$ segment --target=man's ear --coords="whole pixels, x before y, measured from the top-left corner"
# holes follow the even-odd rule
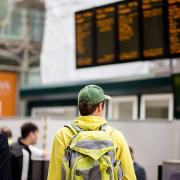
[[[101,105],[99,104],[96,108],[96,112],[98,112],[98,114],[101,110]]]
[[[102,107],[104,111],[105,105],[105,104],[106,103],[102,102]]]
[[[104,109],[104,103],[101,102],[99,105],[100,110],[103,111]]]

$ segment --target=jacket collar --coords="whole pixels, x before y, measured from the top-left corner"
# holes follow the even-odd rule
[[[99,130],[99,128],[103,125],[107,123],[107,122],[103,117],[97,116],[81,116],[77,118],[74,121],[75,124],[81,128],[85,130]]]

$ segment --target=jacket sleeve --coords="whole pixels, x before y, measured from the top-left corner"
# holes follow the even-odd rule
[[[60,129],[54,139],[53,147],[52,149],[50,162],[49,166],[48,175],[48,180],[59,180],[63,179],[61,177],[62,161],[63,162],[64,151],[65,149],[68,145],[72,136],[72,132],[67,129]]]
[[[130,153],[128,144],[127,144],[126,140],[123,135],[119,131],[115,130],[114,136],[113,140],[114,138],[116,139],[118,151],[117,152],[117,158],[120,160],[123,173],[123,180],[136,180],[136,177],[133,164],[131,155]]]

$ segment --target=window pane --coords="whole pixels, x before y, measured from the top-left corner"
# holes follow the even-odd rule
[[[131,119],[132,121],[133,113],[133,103],[131,102],[114,102],[112,106],[112,118],[115,120],[124,120]]]
[[[146,118],[153,118],[168,119],[168,110],[169,100],[148,100],[146,103]]]

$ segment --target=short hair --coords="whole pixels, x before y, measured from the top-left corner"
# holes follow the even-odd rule
[[[12,137],[12,133],[9,127],[2,127],[0,131],[0,132],[6,136],[7,138],[11,138]]]
[[[26,123],[21,126],[21,137],[24,138],[26,138],[31,132],[35,133],[34,132],[38,131],[38,127],[34,124],[30,122]]]
[[[81,115],[84,116],[90,115],[95,112],[96,108],[98,107],[100,103],[103,103],[103,107],[105,103],[105,101],[103,101],[99,103],[94,105],[90,105],[87,101],[83,100],[80,100],[78,104],[78,108]]]

